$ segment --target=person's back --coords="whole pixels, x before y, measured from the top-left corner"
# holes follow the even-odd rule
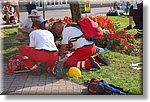
[[[30,47],[35,47],[35,49],[45,49],[50,51],[53,50],[57,50],[57,49],[54,42],[54,37],[52,33],[47,30],[38,29],[33,31],[32,31],[29,36],[30,36]]]
[[[21,21],[19,26],[17,27],[20,28],[31,29],[32,27],[32,22],[30,18],[28,17],[24,17]]]
[[[70,41],[73,45],[73,46],[75,49],[83,47],[84,45],[88,45],[94,43],[92,42],[88,41],[83,37],[81,37],[77,39],[76,38],[75,41],[71,41],[75,39],[74,38],[77,37],[81,36],[84,34],[81,32],[82,31],[75,27],[67,27],[63,30],[62,35],[62,37],[65,39],[62,39],[62,44],[68,44]]]

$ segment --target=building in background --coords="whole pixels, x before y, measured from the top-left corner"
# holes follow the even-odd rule
[[[73,1],[83,2],[81,1],[85,2],[90,0],[87,0],[19,0],[20,10],[21,11],[27,10],[24,8],[26,7],[24,7],[27,2],[35,2],[36,4],[37,9],[41,9],[43,6],[44,3],[44,7],[47,9],[51,9],[64,8],[69,8],[69,2],[75,2]],[[107,5],[105,6],[112,6],[110,5],[116,1],[119,2],[125,2],[130,0],[91,0],[90,1],[91,7],[96,7],[93,5],[99,5],[99,7]],[[6,2],[9,0],[0,0],[0,4],[2,2]]]

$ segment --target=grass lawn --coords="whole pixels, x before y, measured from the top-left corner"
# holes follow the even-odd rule
[[[73,81],[79,84],[83,84],[85,82],[83,81],[89,80],[92,78],[98,78],[100,81],[101,79],[105,80],[110,83],[123,88],[126,90],[130,90],[130,94],[143,94],[143,81],[142,74],[143,74],[142,70],[136,70],[131,68],[130,65],[130,64],[135,63],[142,62],[142,59],[138,58],[140,57],[135,57],[121,54],[116,52],[108,51],[100,53],[111,60],[111,65],[109,66],[105,66],[101,65],[102,68],[100,69],[82,70],[82,76],[80,77],[75,77],[71,78],[66,75],[66,72],[68,71],[64,71],[64,77],[65,79]],[[10,28],[6,28],[2,29],[2,31],[4,34],[0,36],[3,40],[3,49],[1,52],[3,56],[4,60],[3,60],[5,64],[11,56],[17,53],[18,53],[18,49],[17,49],[20,44],[16,43],[15,37],[14,35],[15,35],[17,31],[17,27],[12,27]],[[117,23],[118,21],[120,24],[120,29],[122,29],[127,26],[128,26],[128,20],[127,16],[117,16],[113,17],[108,17],[112,20]],[[128,33],[136,34],[136,30],[132,29],[134,30],[129,30]]]

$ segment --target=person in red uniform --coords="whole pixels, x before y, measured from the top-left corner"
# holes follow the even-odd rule
[[[52,33],[47,30],[44,30],[45,27],[44,26],[40,21],[34,21],[32,27],[35,30],[31,32],[29,36],[30,36],[30,41],[29,46],[20,46],[19,49],[20,52],[23,57],[22,57],[25,63],[24,63],[26,67],[30,68],[32,72],[35,72],[39,70],[40,69],[37,64],[39,62],[43,63],[48,72],[54,75],[54,71],[56,62],[58,58],[58,50],[55,45],[54,41],[54,37]]]
[[[96,68],[100,68],[99,62],[109,66],[110,62],[107,58],[105,58],[101,55],[94,56],[95,53],[96,55],[96,51],[97,47],[92,43],[94,43],[93,41],[89,41],[84,38],[85,37],[79,37],[80,36],[83,35],[82,31],[79,29],[75,27],[69,26],[70,27],[65,27],[66,25],[61,22],[56,22],[52,25],[51,30],[52,32],[58,35],[61,35],[62,37],[60,50],[59,48],[59,55],[60,59],[64,58],[67,52],[66,49],[68,44],[71,43],[72,43],[73,47],[75,50],[72,54],[72,55],[68,57],[68,59],[64,62],[65,66],[70,67],[77,67],[81,69],[87,69]],[[78,39],[73,39],[76,37],[78,37]]]

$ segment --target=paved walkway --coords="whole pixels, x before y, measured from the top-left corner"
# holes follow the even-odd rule
[[[5,24],[3,20],[2,22],[4,23],[0,24],[0,29],[6,27],[12,27],[19,26],[19,23],[15,24]]]
[[[57,79],[53,76],[50,75],[46,73],[39,76],[31,75],[32,74],[23,73],[25,74],[9,76],[5,75],[3,78],[3,83],[1,82],[0,84],[4,84],[3,85],[3,90],[2,94],[13,95],[33,95],[31,94],[38,95],[79,95],[88,94],[88,93],[85,86],[79,85],[73,82],[65,80],[66,79]]]

